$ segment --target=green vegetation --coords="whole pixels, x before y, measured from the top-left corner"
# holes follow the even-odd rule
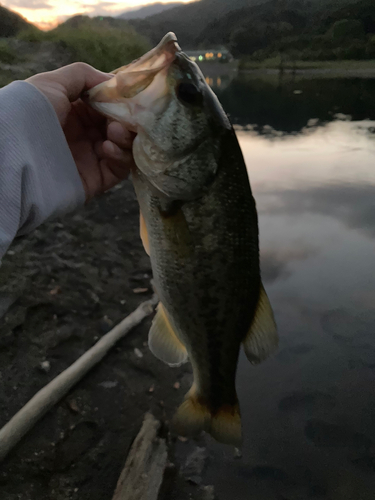
[[[0,40],[0,63],[11,64],[13,64],[19,60],[19,59],[15,50],[11,47],[4,40]]]
[[[13,74],[9,71],[3,71],[3,69],[0,73],[0,88],[10,83],[15,79]]]
[[[85,16],[78,16],[48,32],[44,32],[34,29],[29,29],[19,34],[19,38],[24,41],[35,42],[50,41],[58,44],[70,52],[72,62],[77,61],[85,62],[103,71],[109,72],[120,66],[127,64],[150,49],[148,42],[123,21],[116,23],[117,20],[109,18],[99,18],[91,19]]]

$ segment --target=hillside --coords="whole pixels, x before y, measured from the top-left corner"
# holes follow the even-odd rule
[[[269,0],[200,0],[181,5],[145,19],[134,19],[130,21],[138,31],[149,38],[154,45],[169,31],[175,31],[182,46],[187,49],[196,48],[210,38],[205,36],[206,29],[212,30],[212,26],[223,26],[225,34],[229,31],[227,23],[228,16],[236,12],[240,17],[244,14],[247,18],[252,15],[252,9],[267,3],[270,4]],[[355,2],[358,0],[274,0],[271,5],[278,10],[290,10],[302,8],[304,16],[309,16],[311,12],[336,9]],[[222,33],[221,28],[216,33],[216,38],[220,38]],[[226,36],[225,43],[229,43]]]
[[[90,27],[91,29],[104,27],[111,28],[122,29],[126,31],[134,31],[133,29],[126,20],[119,18],[98,16],[96,17],[91,17],[84,15],[79,14],[68,19],[52,31],[63,28],[63,27],[71,29],[80,29]]]
[[[231,0],[201,0],[176,7],[154,16],[130,21],[138,32],[149,38],[153,44],[157,43],[167,31],[175,31],[181,44],[186,49],[224,45],[237,57],[249,56],[261,59],[278,56],[282,53],[293,58],[326,60],[333,59],[361,59],[374,57],[375,51],[375,7],[374,0]]]
[[[179,6],[142,20],[132,20],[130,21],[138,31],[149,38],[153,44],[157,43],[168,31],[175,31],[182,46],[187,49],[196,47],[196,40],[209,23],[214,19],[219,19],[226,15],[233,10],[247,6],[262,3],[267,0],[200,0]]]
[[[121,19],[129,20],[130,19],[141,19],[158,14],[175,7],[181,6],[183,2],[178,2],[164,3],[158,2],[153,4],[147,5],[138,9],[125,12],[117,17]]]
[[[21,31],[31,26],[31,24],[29,23],[21,16],[0,5],[0,37],[11,37],[16,35]]]
[[[367,59],[375,56],[375,5],[373,0],[358,0],[354,3],[349,1],[348,3],[335,1],[327,4],[322,9],[320,2],[315,3],[298,0],[283,1],[271,0],[264,4],[231,12],[225,17],[211,22],[195,41],[199,45],[217,45],[223,43],[238,57],[249,55],[259,59],[274,57],[282,54],[293,59],[312,60],[357,59]]]

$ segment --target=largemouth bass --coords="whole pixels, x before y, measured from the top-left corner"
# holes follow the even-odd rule
[[[141,212],[141,236],[146,251],[150,255],[155,285],[160,301],[149,335],[149,347],[158,358],[172,366],[177,366],[190,359],[195,381],[172,421],[176,430],[181,435],[195,435],[204,429],[220,442],[237,445],[241,443],[241,420],[235,384],[237,366],[241,343],[251,363],[260,363],[276,348],[278,341],[273,313],[260,279],[257,214],[243,157],[234,131],[218,100],[206,82],[198,66],[182,52],[173,33],[168,33],[157,47],[138,60],[116,71],[114,78],[90,90],[88,99],[91,106],[108,117],[122,122],[137,133],[133,147],[136,169],[131,173]]]

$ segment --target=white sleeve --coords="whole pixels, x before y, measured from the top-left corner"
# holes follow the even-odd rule
[[[84,189],[64,134],[55,112],[47,98],[32,85],[21,80],[0,89],[0,260],[15,237],[29,232],[48,219],[68,212],[83,204],[85,200]]]

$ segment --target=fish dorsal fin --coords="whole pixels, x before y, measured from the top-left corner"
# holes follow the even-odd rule
[[[262,284],[261,283],[260,289],[259,298],[254,318],[250,329],[243,342],[245,353],[249,361],[253,364],[257,364],[264,360],[275,351],[278,345],[278,340],[277,329],[272,309],[267,295]]]
[[[149,347],[151,351],[157,358],[171,366],[179,366],[187,361],[188,357],[187,350],[177,336],[168,318],[163,306],[160,302],[149,333]]]
[[[140,236],[145,250],[148,255],[150,256],[149,238],[146,225],[142,212],[140,212]]]

